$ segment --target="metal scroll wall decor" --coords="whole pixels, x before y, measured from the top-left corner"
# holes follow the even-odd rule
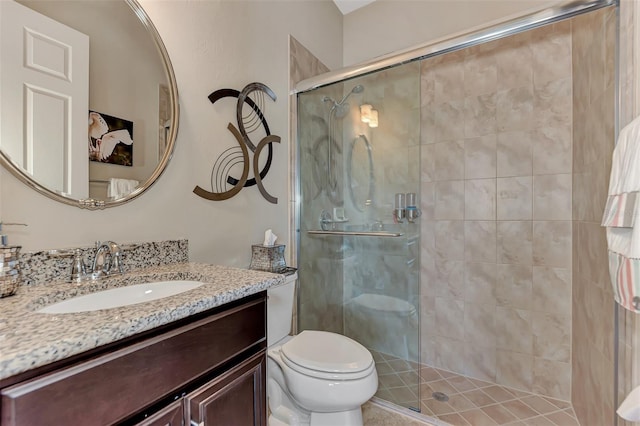
[[[277,204],[277,198],[269,194],[262,183],[271,166],[273,155],[273,142],[280,143],[281,138],[271,133],[263,112],[265,108],[264,102],[265,94],[276,102],[276,95],[269,87],[261,83],[256,82],[248,84],[242,91],[231,89],[224,89],[216,90],[208,96],[209,100],[214,103],[223,98],[230,97],[237,98],[236,111],[237,128],[230,122],[227,127],[240,145],[224,150],[215,161],[211,174],[211,192],[197,186],[192,191],[197,195],[209,200],[218,201],[229,199],[239,193],[243,187],[257,186],[264,198],[271,203]],[[255,145],[248,135],[258,131],[261,126],[266,135]],[[259,170],[259,156],[266,145],[268,150],[266,163],[260,172]],[[243,164],[242,175],[238,178],[230,175],[232,168],[239,164]],[[245,102],[250,107],[247,115],[243,115]],[[249,179],[250,164],[251,164],[254,177]],[[250,162],[249,150],[254,154]]]

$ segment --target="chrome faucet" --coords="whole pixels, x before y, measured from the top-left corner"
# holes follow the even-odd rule
[[[122,274],[123,270],[121,260],[121,255],[119,246],[114,241],[108,241],[104,242],[96,241],[96,250],[91,269],[91,279],[98,279],[103,276],[108,275]]]
[[[86,264],[84,258],[84,251],[79,248],[71,250],[52,250],[46,253],[52,257],[73,257],[70,275],[69,282],[81,283],[88,280],[92,281],[100,279],[106,276],[124,274],[122,263],[120,246],[112,241],[107,241],[103,242],[97,241],[95,247],[95,254],[91,265]]]

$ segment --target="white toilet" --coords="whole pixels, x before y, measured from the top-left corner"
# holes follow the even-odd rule
[[[290,275],[283,284],[268,290],[267,323],[268,327],[267,394],[270,413],[269,426],[294,425],[327,426],[363,426],[361,405],[375,394],[378,383],[374,360],[370,352],[356,341],[335,333],[307,330],[295,336],[289,336],[293,309],[294,292],[297,275]]]

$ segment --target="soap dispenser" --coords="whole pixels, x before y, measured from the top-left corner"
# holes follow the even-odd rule
[[[12,246],[8,245],[8,237],[2,233],[2,225],[14,225],[27,226],[26,224],[14,223],[6,223],[0,222],[0,298],[11,296],[16,293],[20,279],[19,255],[21,246]]]

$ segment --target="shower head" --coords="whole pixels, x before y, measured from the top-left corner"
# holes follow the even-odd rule
[[[361,85],[357,85],[353,87],[350,92],[345,95],[340,102],[336,103],[339,105],[346,101],[347,98],[352,94],[358,94],[363,92],[364,91],[364,87]]]
[[[364,87],[361,85],[357,85],[352,88],[350,92],[345,95],[340,102],[336,102],[332,97],[326,96],[322,97],[322,102],[328,102],[332,103],[330,112],[335,114],[336,118],[342,118],[348,114],[349,110],[349,105],[346,101],[348,97],[352,94],[358,94],[364,92]]]

